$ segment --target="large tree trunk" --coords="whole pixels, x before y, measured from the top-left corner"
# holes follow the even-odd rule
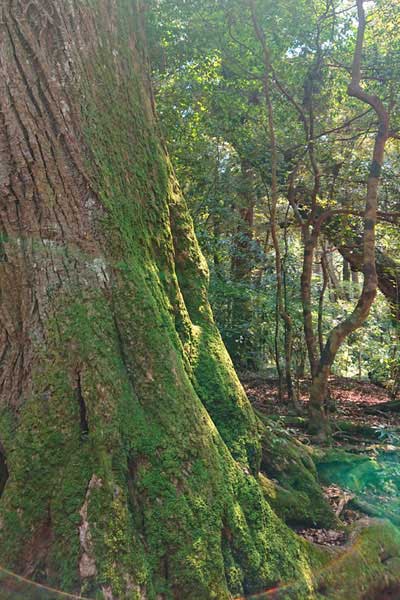
[[[291,576],[305,583],[307,557],[295,537],[271,511],[256,480],[260,456],[258,425],[215,327],[207,299],[207,269],[194,236],[192,224],[158,138],[147,74],[139,4],[130,0],[99,0],[95,3],[64,0],[7,1],[2,3],[0,25],[0,174],[1,212],[0,313],[1,399],[0,430],[0,564],[38,581],[93,596],[102,589],[105,598],[227,599],[232,592],[254,589]]]
[[[283,580],[294,582],[293,598],[311,597],[310,567],[320,565],[323,556],[293,535],[267,505],[257,478],[260,457],[258,425],[215,328],[207,298],[207,270],[195,239],[192,224],[158,137],[146,73],[140,5],[131,0],[38,0],[29,2],[3,1],[0,23],[0,212],[1,224],[0,303],[1,338],[0,487],[0,598],[58,598],[56,592],[7,575],[6,568],[34,581],[94,598],[137,600],[227,600],[234,594],[274,585]],[[347,599],[349,585],[357,599],[375,582],[371,576],[380,560],[378,550],[369,552],[368,569],[333,597]],[[377,548],[388,547],[389,528],[377,532]],[[342,561],[337,561],[339,572],[332,581],[349,581],[341,575]],[[379,570],[382,580],[392,571],[386,566]],[[364,553],[356,564],[364,565]]]

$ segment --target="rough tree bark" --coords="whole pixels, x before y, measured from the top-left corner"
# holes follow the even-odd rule
[[[307,570],[313,553],[274,515],[256,478],[261,458],[259,427],[214,324],[207,298],[207,267],[195,240],[192,224],[159,139],[149,87],[141,19],[143,7],[134,0],[35,0],[30,2],[10,0],[1,3],[0,34],[0,202],[1,247],[0,270],[0,493],[0,564],[31,579],[94,597],[98,592],[108,599],[228,599],[232,595],[294,577],[308,590]]]
[[[31,2],[8,0],[0,5],[0,215],[2,246],[0,268],[0,401],[0,573],[5,567],[37,581],[94,598],[141,600],[227,600],[233,595],[273,585],[282,580],[295,582],[294,598],[312,598],[311,567],[329,559],[290,532],[265,501],[257,473],[260,460],[259,428],[215,327],[207,300],[207,270],[194,236],[192,224],[157,133],[146,71],[139,3],[131,0],[35,0]],[[361,539],[356,582],[342,560],[327,568],[330,588],[336,599],[347,599],[350,586],[358,600],[375,582],[373,572],[384,582],[391,573],[389,561],[379,563],[383,547],[393,554],[400,545],[388,527]],[[1,598],[13,593],[13,580],[1,579]],[[30,588],[23,598],[43,597]],[[332,590],[339,581],[340,594]]]
[[[376,96],[367,93],[361,86],[361,64],[366,23],[363,0],[357,0],[358,24],[358,30],[352,68],[352,78],[348,91],[349,95],[355,97],[371,106],[374,110],[379,122],[378,131],[375,138],[372,160],[367,185],[366,200],[364,216],[363,251],[363,267],[364,279],[363,288],[356,306],[353,312],[333,329],[329,335],[319,362],[318,369],[311,386],[309,407],[310,425],[311,431],[317,432],[325,437],[329,429],[327,417],[324,406],[328,388],[328,380],[335,357],[341,345],[349,334],[359,328],[368,316],[377,293],[378,283],[375,256],[375,228],[377,221],[378,190],[386,143],[390,135],[389,122],[389,115],[382,101]]]

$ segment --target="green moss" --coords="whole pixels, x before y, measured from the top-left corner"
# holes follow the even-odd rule
[[[232,591],[250,592],[284,581],[296,581],[297,599],[310,598],[312,586],[311,568],[320,561],[320,553],[294,535],[276,515],[266,501],[256,476],[260,459],[260,430],[217,332],[207,300],[207,270],[196,241],[191,222],[161,146],[148,97],[134,60],[137,56],[134,2],[120,1],[113,20],[98,2],[90,5],[98,38],[82,52],[77,41],[81,72],[75,98],[81,109],[82,133],[87,149],[86,168],[95,200],[92,217],[98,255],[87,255],[73,247],[49,247],[43,254],[68,266],[61,288],[50,288],[43,338],[33,340],[32,390],[15,421],[16,430],[13,437],[14,420],[5,412],[0,421],[9,458],[10,478],[1,501],[0,563],[22,570],[30,563],[35,578],[42,578],[65,590],[80,591],[79,563],[85,550],[95,562],[96,573],[82,583],[92,596],[109,587],[120,600],[136,598],[145,588],[148,600],[177,598],[229,600]],[[78,534],[86,507],[89,538],[83,546]],[[87,428],[82,428],[82,403],[86,412]],[[294,472],[288,472],[295,488]]]
[[[180,289],[190,318],[194,327],[188,359],[192,368],[192,378],[197,393],[216,425],[223,439],[236,459],[250,466],[253,473],[258,471],[261,453],[259,434],[254,413],[234,370],[233,365],[215,325],[208,301],[208,270],[205,260],[200,251],[186,205],[175,184],[169,196],[170,218],[175,251],[175,266]]]
[[[333,527],[337,525],[337,520],[332,509],[323,494],[311,452],[307,447],[292,438],[283,430],[274,431],[273,426],[265,426],[262,444],[263,452],[262,456],[261,469],[263,473],[278,483],[274,485],[264,477],[261,481],[266,498],[277,513],[284,521],[293,526],[324,527]]]
[[[297,565],[300,547],[293,535],[281,525],[264,500],[257,482],[235,462],[195,393],[173,341],[165,335],[166,328],[148,327],[144,317],[153,296],[125,313],[125,306],[132,306],[121,290],[132,294],[131,273],[124,270],[125,287],[119,285],[113,296],[113,309],[120,319],[124,318],[124,341],[119,336],[107,302],[100,293],[74,294],[74,300],[65,298],[57,305],[57,318],[48,322],[47,344],[53,351],[42,356],[42,368],[35,378],[35,392],[23,410],[10,465],[12,474],[3,502],[4,527],[1,547],[2,557],[17,567],[25,545],[32,543],[32,530],[48,525],[51,530],[50,550],[36,542],[35,550],[43,553],[43,571],[51,567],[54,574],[53,583],[67,589],[77,589],[77,565],[81,552],[77,532],[81,520],[79,511],[84,503],[90,478],[94,472],[103,485],[91,492],[88,511],[97,569],[97,584],[110,586],[122,597],[129,581],[146,586],[150,598],[163,591],[169,598],[173,588],[192,598],[228,598],[227,574],[236,573],[236,585],[255,590],[260,584],[293,574],[302,577]],[[87,410],[89,433],[83,437],[79,425],[79,412],[74,379],[78,367]],[[222,538],[225,527],[231,530],[230,565],[225,566]],[[157,335],[162,335],[163,345],[158,340],[159,356],[153,356]],[[128,342],[131,338],[137,341],[132,349]]]
[[[347,600],[351,598],[355,600],[368,598],[372,600],[383,597],[383,591],[393,584],[399,585],[400,534],[398,530],[387,522],[377,522],[371,522],[369,527],[354,532],[351,545],[343,552],[332,559],[316,576],[316,598],[326,598],[334,600]]]

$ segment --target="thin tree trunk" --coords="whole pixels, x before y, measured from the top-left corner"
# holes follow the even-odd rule
[[[315,153],[315,124],[313,99],[314,77],[319,74],[321,66],[321,47],[318,46],[314,65],[304,85],[304,93],[303,104],[308,113],[308,122],[305,113],[302,118],[307,144],[308,153],[314,180],[313,189],[311,195],[311,209],[309,218],[303,229],[304,248],[303,265],[301,279],[301,295],[303,307],[303,324],[312,380],[316,376],[318,360],[317,338],[314,327],[312,312],[312,288],[313,266],[319,238],[319,228],[315,224],[315,220],[318,210],[318,198],[321,186],[321,171]],[[318,39],[320,32],[318,24]]]
[[[303,228],[304,249],[303,264],[301,278],[301,295],[303,310],[303,322],[305,339],[306,343],[311,374],[312,378],[316,375],[318,363],[317,343],[314,328],[312,312],[312,286],[311,288],[313,270],[313,266],[316,248],[318,243],[318,236],[315,231],[310,232],[308,225]]]
[[[241,180],[239,216],[239,221],[233,241],[233,251],[231,263],[231,276],[237,287],[236,296],[232,299],[231,326],[233,333],[232,339],[228,347],[237,367],[255,369],[254,354],[254,347],[249,332],[249,325],[252,315],[252,307],[248,295],[248,290],[244,288],[245,285],[249,286],[251,282],[252,268],[254,262],[252,257],[253,253],[252,246],[254,235],[254,211],[256,199],[254,173],[250,163],[245,159],[241,159]]]
[[[263,89],[267,116],[271,157],[271,190],[270,213],[271,235],[275,256],[275,265],[277,285],[276,291],[277,313],[282,321],[286,330],[285,357],[285,374],[288,387],[289,402],[295,404],[294,390],[292,379],[291,349],[292,325],[291,315],[285,310],[281,252],[279,239],[277,229],[277,207],[279,195],[278,184],[278,155],[275,130],[273,106],[271,96],[271,68],[269,51],[266,42],[265,34],[259,25],[253,0],[249,2],[254,31],[262,50],[264,71],[263,82]],[[277,332],[279,332],[279,327],[277,327]]]
[[[330,283],[331,295],[331,301],[336,302],[340,298],[344,298],[343,290],[340,279],[337,275],[333,261],[332,253],[326,254],[326,265],[329,279]]]
[[[352,292],[353,297],[361,292],[360,291],[360,280],[359,273],[356,271],[352,270],[351,272]],[[378,281],[379,283],[379,279],[378,277]]]
[[[294,385],[292,373],[292,367],[293,363],[292,359],[293,353],[293,325],[291,319],[289,324],[285,320],[285,353],[286,375],[286,383],[289,403],[293,404],[294,408],[298,411],[300,411],[299,398],[298,390]],[[284,308],[286,313],[289,314],[289,304],[287,280],[287,263],[289,256],[288,231],[287,222],[288,213],[290,205],[288,205],[288,209],[286,213],[285,220],[284,240],[285,244],[285,252],[283,262],[283,275],[284,297]]]
[[[275,303],[275,319],[274,342],[274,357],[278,378],[278,398],[281,403],[284,399],[284,381],[283,372],[281,364],[280,351],[280,321],[279,306],[278,291],[276,288]]]
[[[393,315],[400,322],[400,263],[386,254],[380,249],[376,247],[376,264],[378,279],[378,285],[380,290],[386,298],[391,308]],[[351,263],[354,292],[356,293],[359,288],[359,273],[363,270],[362,241],[357,235],[353,234],[345,245],[338,245],[338,251]],[[336,243],[332,235],[329,236],[333,243]]]
[[[363,0],[357,0],[358,20],[358,31],[352,69],[352,80],[349,86],[349,94],[370,105],[375,111],[379,120],[379,128],[375,140],[372,161],[368,178],[364,218],[363,255],[363,264],[364,282],[362,291],[353,313],[333,329],[330,333],[320,360],[317,373],[310,390],[310,429],[325,436],[329,433],[329,426],[324,408],[324,404],[327,393],[329,375],[338,350],[343,342],[349,334],[359,328],[368,316],[377,292],[378,282],[375,257],[375,228],[377,220],[378,189],[386,142],[389,136],[389,119],[387,111],[378,97],[367,94],[361,87],[361,62],[366,22]]]
[[[322,284],[320,292],[318,310],[318,334],[320,353],[322,354],[324,348],[323,333],[323,322],[324,300],[325,294],[328,284],[329,277],[327,265],[326,254],[326,249],[323,247],[321,255]]]
[[[344,258],[343,259],[343,269],[342,273],[343,277],[344,291],[346,300],[350,301],[351,299],[351,278],[350,265],[348,261]]]

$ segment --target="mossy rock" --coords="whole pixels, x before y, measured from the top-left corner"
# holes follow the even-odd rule
[[[400,531],[387,521],[376,520],[372,521],[366,520],[357,523],[354,527],[348,545],[343,552],[332,554],[332,560],[316,575],[316,598],[336,600],[382,600],[389,591],[397,590],[399,595],[386,596],[392,598],[400,598]]]
[[[271,428],[267,427],[262,438],[262,456],[261,471],[265,476],[260,478],[265,496],[278,515],[288,524],[292,526],[332,527],[337,525],[337,520],[332,509],[324,496],[318,478],[318,474],[312,457],[312,453],[306,446],[295,440],[282,430],[277,433],[273,432]]]
[[[246,596],[246,600],[267,600],[273,598],[277,600],[384,600],[386,592],[400,590],[399,568],[400,564],[400,532],[386,521],[378,520],[363,520],[354,525],[349,537],[348,544],[342,549],[325,549],[315,548],[314,567],[310,575],[311,589],[307,592],[299,581],[294,580],[269,588],[258,594]],[[387,596],[393,598],[399,598],[399,595]]]

